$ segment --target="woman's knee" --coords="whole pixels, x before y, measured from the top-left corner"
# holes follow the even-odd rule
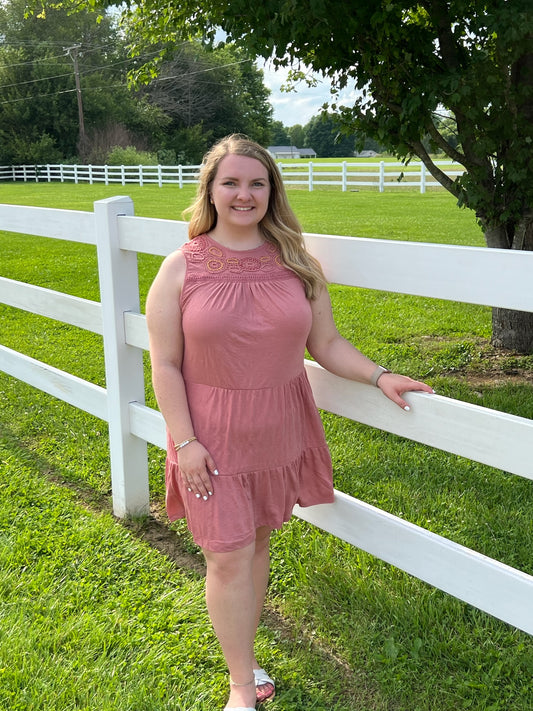
[[[220,579],[234,580],[242,575],[249,575],[253,560],[255,545],[251,545],[239,550],[224,553],[203,550],[206,561],[208,576],[215,576]]]

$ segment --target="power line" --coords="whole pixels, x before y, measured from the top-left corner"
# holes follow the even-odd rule
[[[71,77],[71,72],[63,74],[46,77],[38,78],[36,79],[26,80],[9,84],[0,85],[0,89],[21,86],[59,78],[67,77]]]
[[[188,77],[221,69],[253,61],[252,59],[246,59],[221,65],[183,74],[174,75],[167,77],[162,77],[154,78],[152,82],[159,82],[179,78],[183,79]],[[24,97],[0,101],[0,105],[15,103],[53,96],[77,91],[76,87],[73,89],[59,90],[52,92]],[[117,84],[113,85],[105,85],[98,87],[84,87],[83,91],[88,91],[124,87],[124,84]],[[204,83],[213,83],[218,84],[221,82],[201,82]],[[17,86],[17,84],[13,84],[8,86]]]
[[[36,83],[49,80],[71,76],[71,72],[62,74],[54,75],[7,84],[0,85],[0,89],[25,85],[26,84]],[[81,70],[79,75],[83,76],[117,66],[130,63],[135,60],[131,58],[127,59]],[[144,56],[143,59],[148,59],[156,55],[159,52],[155,52]],[[3,65],[4,67],[9,68],[13,66],[20,66],[18,65]],[[65,54],[62,54],[61,57],[65,57]],[[0,64],[0,69],[3,67]],[[32,64],[30,61],[28,64]]]
[[[46,57],[30,60],[23,62],[14,63],[10,64],[2,64],[2,68],[11,68],[15,67],[33,65],[37,63],[45,62],[50,61],[57,59],[63,58],[64,54],[59,55],[55,55],[50,57]]]
[[[43,98],[49,96],[54,96],[67,93],[72,93],[77,90],[73,87],[72,89],[60,90],[44,94],[40,94],[31,96],[21,97],[13,99],[8,100],[0,101],[0,105],[16,103],[33,100],[39,98]]]

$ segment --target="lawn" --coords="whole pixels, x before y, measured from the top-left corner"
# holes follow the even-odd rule
[[[161,511],[163,452],[150,447],[150,476],[154,516],[163,523],[156,530],[151,520],[119,524],[110,514],[106,424],[6,376],[0,375],[1,472],[0,477],[0,610],[0,709],[10,710],[116,709],[120,711],[223,708],[227,684],[224,665],[204,612],[200,557],[181,523],[171,526],[176,535],[170,541]],[[279,680],[279,693],[270,710],[407,711],[528,711],[533,708],[533,644],[530,637],[418,581],[399,570],[295,519],[274,536],[272,575],[267,614],[260,635],[260,658]],[[532,482],[323,413],[338,489],[532,574]],[[330,286],[339,329],[372,357],[396,370],[427,379],[440,393],[533,418],[532,358],[494,352],[490,346],[490,311],[486,308]],[[306,231],[395,239],[482,245],[482,235],[471,213],[457,208],[445,192],[352,193],[290,190],[290,199]],[[3,233],[0,274],[98,300],[98,283],[93,247]],[[1,306],[2,343],[99,384],[105,383],[100,337]],[[129,193],[139,215],[177,219],[191,200],[193,188],[44,184],[2,184],[0,202],[88,210],[96,199]],[[143,299],[161,260],[146,255],[140,258],[140,280]],[[153,404],[147,365],[147,401]]]

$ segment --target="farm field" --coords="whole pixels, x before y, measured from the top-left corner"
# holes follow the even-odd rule
[[[0,373],[0,558],[2,562],[0,577],[0,710],[114,709],[118,711],[223,709],[227,685],[224,665],[204,612],[201,559],[182,524],[174,524],[169,537],[163,512],[163,452],[150,448],[150,472],[154,519],[119,523],[110,515],[109,470],[105,424]],[[530,637],[295,519],[274,537],[271,588],[259,645],[260,658],[278,680],[279,692],[268,709],[318,711],[500,711],[533,709],[533,642]],[[338,489],[527,572],[533,574],[532,482],[324,413]],[[368,355],[392,369],[425,379],[441,394],[531,418],[533,414],[533,358],[498,352],[490,347],[490,309],[330,285],[338,329]],[[288,193],[305,231],[379,238],[483,246],[483,238],[472,214],[457,208],[448,193],[295,191]],[[0,275],[98,300],[98,282],[93,247],[0,232]],[[1,343],[104,386],[105,380],[101,341],[97,336],[0,305]],[[194,188],[0,183],[0,203],[91,210],[93,201],[118,194],[131,195],[138,215],[177,219],[191,200]],[[144,255],[138,260],[143,301],[161,259]],[[154,405],[146,357],[146,401]]]

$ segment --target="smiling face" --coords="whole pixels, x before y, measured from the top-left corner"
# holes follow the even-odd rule
[[[210,190],[210,197],[217,213],[217,223],[213,231],[220,238],[240,238],[247,237],[251,239],[260,235],[258,226],[268,210],[270,194],[270,182],[267,168],[257,159],[236,154],[228,154],[220,162]]]

